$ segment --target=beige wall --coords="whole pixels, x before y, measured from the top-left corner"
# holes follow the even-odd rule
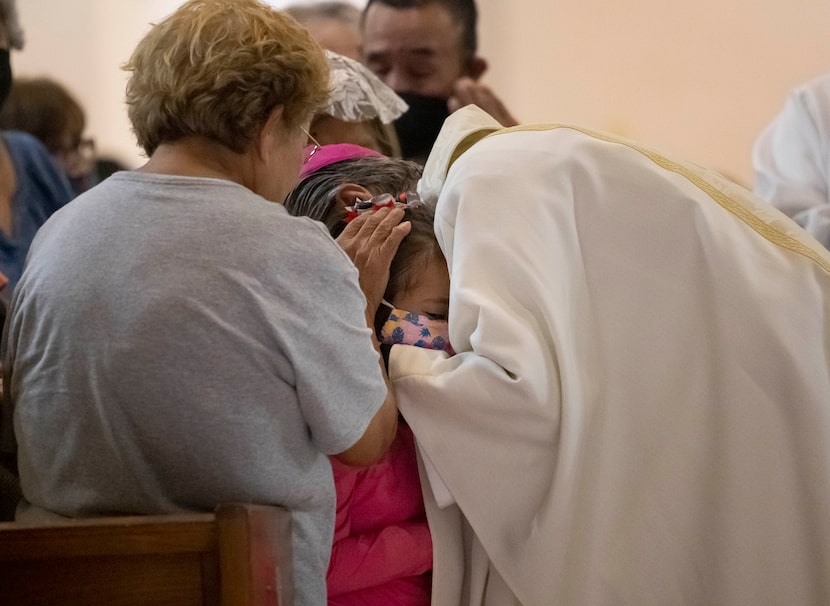
[[[113,155],[132,168],[142,161],[130,131],[123,101],[126,76],[119,66],[128,59],[132,49],[147,29],[150,21],[158,20],[180,3],[174,0],[16,0],[26,38],[26,45],[22,51],[12,53],[13,75],[48,75],[64,83],[75,95],[86,110],[89,134],[95,139],[100,153]]]
[[[778,111],[790,87],[830,70],[830,4],[824,0],[707,0],[689,4],[650,0],[611,2],[601,0],[480,0],[482,52],[492,65],[486,80],[501,91],[520,121],[569,122],[616,133],[662,147],[677,156],[714,168],[748,185],[752,179],[750,157],[752,144],[759,131]]]
[[[830,4],[823,0],[705,0],[689,6],[651,0],[620,2],[587,0],[478,0],[481,14],[480,38],[481,54],[491,62],[485,81],[498,91],[518,118],[525,122],[570,122],[642,140],[676,155],[715,168],[746,184],[751,184],[750,149],[756,134],[778,111],[789,88],[830,69]],[[133,167],[142,161],[130,135],[123,105],[124,74],[118,69],[151,22],[159,19],[179,4],[178,0],[17,0],[27,38],[27,49],[12,56],[16,74],[46,74],[59,78],[72,89],[89,111],[89,133],[96,138],[102,151],[117,155]],[[282,0],[271,1],[278,6],[288,4]]]

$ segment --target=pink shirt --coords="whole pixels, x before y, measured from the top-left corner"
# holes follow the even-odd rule
[[[327,578],[329,605],[345,606],[352,604],[385,606],[389,604],[429,606],[431,590],[432,542],[426,519],[417,466],[413,433],[407,424],[400,419],[397,435],[385,457],[378,463],[367,468],[353,468],[331,459],[337,495],[337,507],[333,548]]]

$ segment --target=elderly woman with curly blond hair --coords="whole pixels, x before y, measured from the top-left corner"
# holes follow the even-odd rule
[[[338,245],[318,222],[290,216],[280,204],[293,186],[308,154],[306,129],[313,114],[327,99],[328,72],[323,52],[294,20],[256,0],[190,0],[150,30],[128,61],[127,102],[133,129],[149,160],[137,170],[120,172],[77,198],[48,222],[38,235],[10,308],[3,354],[8,401],[3,410],[4,447],[16,448],[24,498],[17,510],[18,520],[212,509],[220,502],[243,501],[282,505],[292,513],[293,582],[296,604],[324,604],[326,571],[333,532],[335,494],[328,454],[350,465],[368,465],[381,457],[397,432],[397,410],[369,323],[383,293],[390,260],[409,228],[400,211],[388,211],[354,225]]]

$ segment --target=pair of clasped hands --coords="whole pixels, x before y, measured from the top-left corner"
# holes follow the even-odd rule
[[[373,318],[375,312],[381,303],[389,278],[390,266],[401,242],[411,229],[411,223],[402,221],[405,212],[401,206],[381,208],[374,212],[361,214],[349,222],[336,241],[351,259],[359,272],[359,283],[367,301],[367,318]]]

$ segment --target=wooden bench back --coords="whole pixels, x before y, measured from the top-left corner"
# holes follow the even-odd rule
[[[0,602],[4,605],[121,606],[289,606],[294,603],[291,579],[290,514],[281,508],[243,504],[230,504],[219,506],[214,514],[180,514],[69,520],[53,526],[28,526],[15,523],[0,523]]]

